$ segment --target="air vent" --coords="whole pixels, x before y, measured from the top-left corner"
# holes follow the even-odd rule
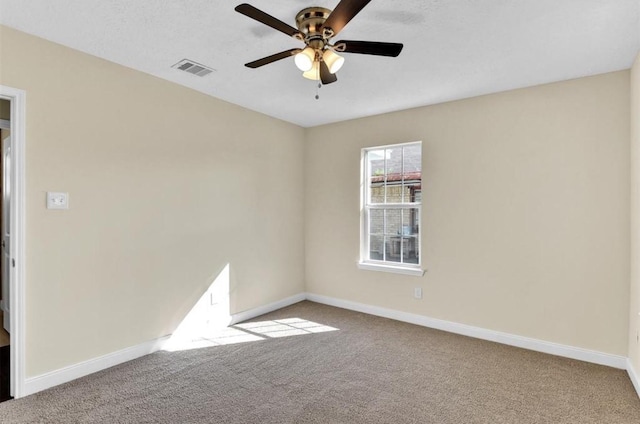
[[[184,59],[171,67],[181,70],[197,76],[202,77],[207,75],[214,71],[214,69],[207,67],[203,65],[190,60]]]

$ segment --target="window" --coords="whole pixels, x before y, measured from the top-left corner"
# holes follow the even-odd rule
[[[422,161],[421,154],[421,142],[410,143],[363,149],[362,154],[363,179],[362,190],[361,267],[365,269],[385,270],[416,275],[423,275],[420,265],[420,224],[422,195],[421,176]]]

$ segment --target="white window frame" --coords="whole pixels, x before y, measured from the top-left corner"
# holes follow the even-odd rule
[[[369,259],[370,248],[369,243],[370,239],[369,232],[369,216],[371,210],[400,209],[416,209],[419,216],[420,228],[416,242],[418,245],[418,251],[422,252],[421,246],[422,234],[422,202],[384,203],[369,203],[370,196],[371,184],[369,177],[370,173],[368,167],[370,162],[367,157],[368,153],[372,151],[394,148],[402,148],[414,145],[419,145],[421,149],[421,158],[422,156],[422,141],[413,141],[415,142],[402,143],[371,147],[361,149],[361,171],[360,232],[360,259],[358,265],[360,269],[376,271],[390,272],[408,275],[421,276],[425,274],[422,268],[422,254],[418,255],[418,264],[394,262],[390,261]],[[403,243],[400,243],[402,258]]]

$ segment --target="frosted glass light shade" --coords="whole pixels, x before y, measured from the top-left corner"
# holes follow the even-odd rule
[[[319,66],[319,62],[315,61],[312,65],[311,69],[303,73],[303,77],[304,77],[311,80],[319,80],[320,78]]]
[[[344,63],[344,57],[340,56],[328,48],[323,54],[323,61],[326,63],[331,74],[338,72]]]
[[[299,53],[295,55],[294,60],[296,65],[300,70],[304,72],[308,71],[312,69],[315,57],[315,51],[311,47],[307,47]]]

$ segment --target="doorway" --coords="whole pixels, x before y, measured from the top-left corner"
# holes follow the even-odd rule
[[[25,345],[24,336],[25,244],[25,225],[24,208],[25,198],[24,171],[26,96],[24,91],[0,85],[0,140],[2,144],[2,159],[0,163],[0,176],[2,191],[2,199],[0,209],[2,236],[0,240],[0,272],[2,287],[0,295],[0,315],[2,315],[0,328],[0,401],[25,396],[25,371],[24,363]]]
[[[5,260],[0,260],[0,281],[1,285],[0,296],[0,402],[11,399],[10,380],[10,298],[9,292],[10,288],[7,265]],[[11,107],[10,101],[5,99],[0,99],[0,141],[4,147],[10,150],[11,138],[11,127],[10,123],[11,119],[10,113]],[[4,199],[10,200],[10,196],[4,196],[8,192],[4,188],[6,182],[9,187],[11,182],[5,179],[5,170],[11,165],[5,162],[5,154],[0,161],[0,186],[3,187],[2,192],[2,202],[0,202],[1,232],[4,235],[8,225],[6,218],[8,217],[7,211],[11,209],[5,205]],[[3,259],[8,252],[8,250],[4,248],[8,245],[3,238],[0,244]]]

